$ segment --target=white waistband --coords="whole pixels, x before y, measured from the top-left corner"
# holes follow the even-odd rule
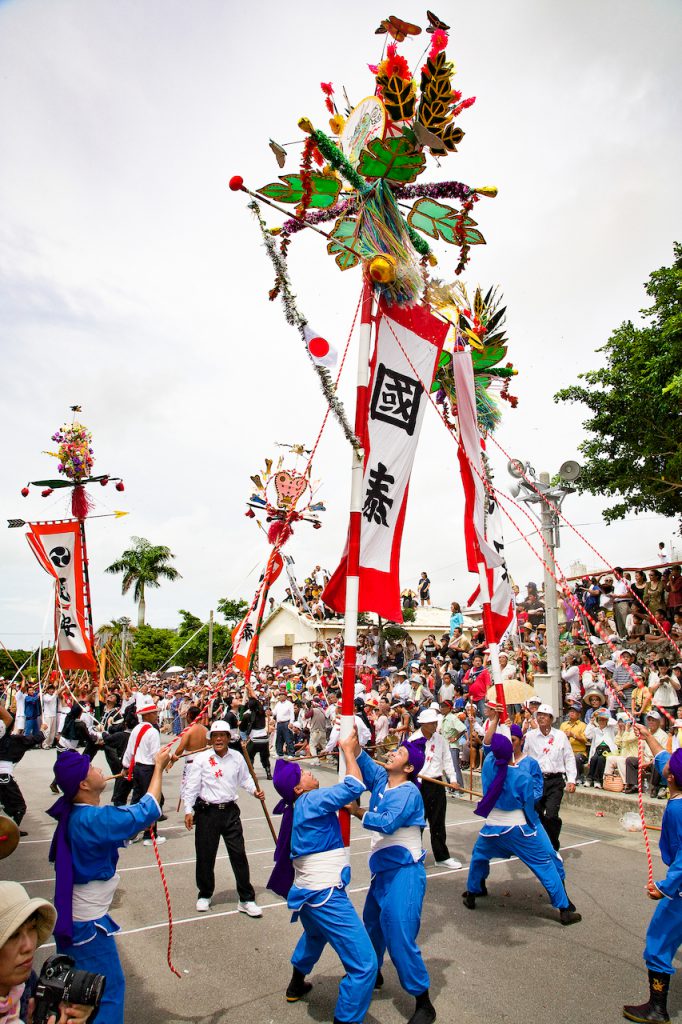
[[[14,762],[4,761],[0,761],[0,774],[6,774],[13,775],[13,773],[15,766]]]
[[[371,849],[370,854],[374,854],[378,850],[398,846],[405,847],[412,855],[414,860],[418,861],[421,857],[423,852],[421,830],[418,826],[401,827],[389,835],[373,832],[371,840]]]
[[[344,848],[301,856],[292,861],[295,872],[295,885],[300,888],[317,891],[341,884],[341,872],[349,863],[349,851]]]
[[[250,739],[254,740],[266,738],[268,737],[268,733],[267,728],[262,728],[260,729],[253,729],[250,733]]]
[[[115,873],[110,879],[93,881],[83,884],[77,884],[73,886],[72,912],[74,921],[92,921],[107,914],[121,877]]]
[[[494,807],[487,817],[487,824],[509,827],[527,824],[527,820],[523,810],[517,809],[507,811]]]

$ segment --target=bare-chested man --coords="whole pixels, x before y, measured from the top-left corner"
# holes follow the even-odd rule
[[[184,789],[187,776],[193,760],[193,755],[205,749],[208,745],[207,715],[198,708],[193,706],[188,709],[187,716],[189,727],[187,731],[181,738],[177,746],[166,770],[169,771],[173,764],[182,757],[184,763],[180,791],[180,801],[184,800]]]

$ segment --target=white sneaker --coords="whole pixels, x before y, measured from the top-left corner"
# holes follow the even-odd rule
[[[460,869],[463,867],[463,863],[451,857],[443,861],[436,862],[436,866],[449,868],[454,869]]]
[[[158,847],[163,844],[167,841],[165,837],[161,836],[157,836],[156,841]],[[153,840],[150,838],[144,840],[143,845],[146,846],[153,846]]]
[[[208,898],[198,898],[196,905],[196,910],[199,912],[207,912],[210,908],[211,904],[211,900]]]
[[[255,901],[240,901],[238,904],[238,911],[246,914],[251,917],[258,918],[263,916],[261,908],[257,905]]]
[[[311,767],[313,766],[315,767],[320,766],[320,762],[319,758],[312,758],[309,763]]]
[[[597,789],[601,789],[603,788],[601,783],[597,781],[595,781],[594,784],[594,788]]]

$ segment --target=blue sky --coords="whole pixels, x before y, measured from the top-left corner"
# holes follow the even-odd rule
[[[3,376],[1,516],[63,516],[63,496],[20,498],[24,482],[51,474],[55,464],[42,452],[74,402],[95,434],[96,469],[125,477],[126,492],[101,491],[99,512],[125,507],[129,518],[92,521],[89,537],[96,621],[134,612],[117,581],[101,572],[137,534],[172,547],[183,579],[149,595],[148,618],[155,625],[174,625],[181,606],[205,617],[220,596],[250,596],[265,552],[264,538],[243,515],[251,475],[280,442],[313,440],[325,408],[298,337],[267,297],[272,275],[246,203],[226,188],[236,172],[255,188],[277,178],[267,139],[295,140],[300,115],[326,122],[319,82],[331,80],[356,102],[373,88],[366,64],[376,61],[380,43],[373,30],[388,11],[375,3],[297,3],[295,17],[279,4],[157,0],[11,0],[0,5],[0,340]],[[466,280],[504,291],[519,408],[506,413],[498,438],[509,451],[551,471],[577,454],[582,410],[552,403],[552,393],[601,360],[595,351],[622,320],[638,316],[649,271],[670,262],[680,223],[680,6],[677,2],[492,0],[442,7],[437,13],[452,24],[450,52],[458,67],[458,87],[478,101],[460,120],[467,133],[458,151],[429,176],[499,186],[498,199],[479,203],[476,216],[489,245],[475,249]],[[403,550],[404,585],[428,569],[437,603],[466,599],[474,587],[464,568],[461,494],[453,442],[432,413],[425,422],[412,483]],[[301,308],[318,331],[343,347],[361,287],[357,271],[340,274],[314,235],[294,239],[290,267]],[[0,639],[16,647],[30,644],[42,631],[50,587],[18,531],[0,530]],[[349,490],[347,445],[330,420],[313,471],[329,510],[320,532],[299,527],[288,548],[302,572],[318,562],[334,568],[342,547]],[[624,563],[652,561],[658,540],[672,540],[673,524],[651,517],[604,527],[598,498],[572,496],[565,509],[609,559]],[[531,554],[508,527],[509,566],[518,582],[541,578]],[[564,536],[561,563],[597,562],[580,541]],[[448,278],[456,256],[443,245],[439,273]],[[424,22],[423,9],[410,1],[397,13]],[[351,368],[340,389],[352,409],[354,373]],[[421,38],[401,48],[414,63],[423,49]],[[503,458],[493,456],[500,486],[507,484]]]

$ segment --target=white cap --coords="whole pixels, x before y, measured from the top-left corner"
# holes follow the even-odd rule
[[[214,733],[223,732],[227,733],[231,732],[231,728],[227,722],[223,720],[216,720],[211,726],[209,732],[209,736],[213,735]]]
[[[419,725],[433,723],[437,723],[439,715],[435,709],[430,707],[423,710],[418,716],[417,721]]]
[[[536,709],[536,714],[545,714],[550,716],[553,718],[555,717],[554,710],[550,705],[543,703]]]
[[[659,712],[652,708],[646,713],[646,717],[660,720],[661,716]]]

